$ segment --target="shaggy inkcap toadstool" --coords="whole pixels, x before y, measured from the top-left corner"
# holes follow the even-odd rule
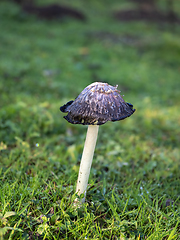
[[[69,122],[73,124],[77,124],[88,125],[88,128],[84,147],[81,161],[77,183],[76,191],[78,195],[84,194],[83,203],[85,200],[86,192],[90,170],[97,138],[99,125],[101,125],[109,121],[117,121],[122,120],[132,115],[135,111],[132,104],[125,102],[121,96],[119,90],[117,90],[117,86],[115,87],[108,84],[107,83],[95,82],[86,87],[79,95],[74,101],[70,101],[61,107],[60,106],[60,110],[65,113],[69,113],[63,117]]]

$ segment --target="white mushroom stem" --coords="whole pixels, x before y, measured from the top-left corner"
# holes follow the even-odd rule
[[[91,166],[97,139],[98,133],[99,125],[89,125],[88,128],[85,142],[82,156],[80,166],[78,178],[77,182],[76,193],[78,193],[78,195],[80,195],[84,193],[84,198],[82,199],[82,203],[85,202],[86,192],[88,182]]]

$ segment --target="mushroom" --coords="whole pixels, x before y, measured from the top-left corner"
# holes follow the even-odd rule
[[[120,91],[116,89],[119,86],[112,86],[106,83],[99,82],[95,82],[86,87],[78,96],[74,101],[70,101],[61,107],[60,108],[61,111],[68,114],[64,117],[69,123],[76,124],[88,125],[88,128],[81,161],[77,183],[76,192],[79,195],[84,194],[82,201],[82,203],[85,202],[88,181],[95,147],[98,133],[99,125],[105,124],[108,121],[117,121],[122,120],[132,115],[136,111],[133,109],[133,105],[124,101],[120,94]]]

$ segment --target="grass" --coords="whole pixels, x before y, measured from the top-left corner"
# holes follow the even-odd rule
[[[0,239],[133,239],[164,240],[179,239],[180,221],[180,189],[179,180],[180,164],[179,160],[180,156],[179,144],[180,140],[179,90],[180,42],[180,27],[167,24],[160,25],[155,23],[129,22],[117,22],[111,16],[111,12],[118,7],[125,7],[127,3],[123,1],[111,2],[93,1],[85,3],[80,1],[68,1],[72,5],[84,11],[88,17],[88,21],[84,23],[70,20],[49,22],[22,14],[17,6],[12,3],[5,1],[0,2],[0,24],[1,32],[0,45],[0,167]],[[76,197],[74,193],[86,131],[86,126],[71,125],[65,121],[58,108],[67,101],[75,98],[86,86],[95,81],[103,81],[113,85],[118,84],[126,101],[133,103],[137,111],[128,119],[114,123],[110,122],[100,127],[99,134],[89,181],[86,203],[77,210],[72,203]],[[177,12],[180,7],[176,2]]]

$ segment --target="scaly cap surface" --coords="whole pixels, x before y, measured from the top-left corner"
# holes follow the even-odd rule
[[[101,125],[109,121],[117,121],[122,120],[132,115],[136,111],[133,109],[133,105],[124,101],[120,94],[120,92],[117,88],[106,83],[99,82],[95,82],[86,87],[78,96],[74,101],[71,101],[59,108],[63,112],[68,113],[64,118],[69,122],[73,124],[94,125]]]

